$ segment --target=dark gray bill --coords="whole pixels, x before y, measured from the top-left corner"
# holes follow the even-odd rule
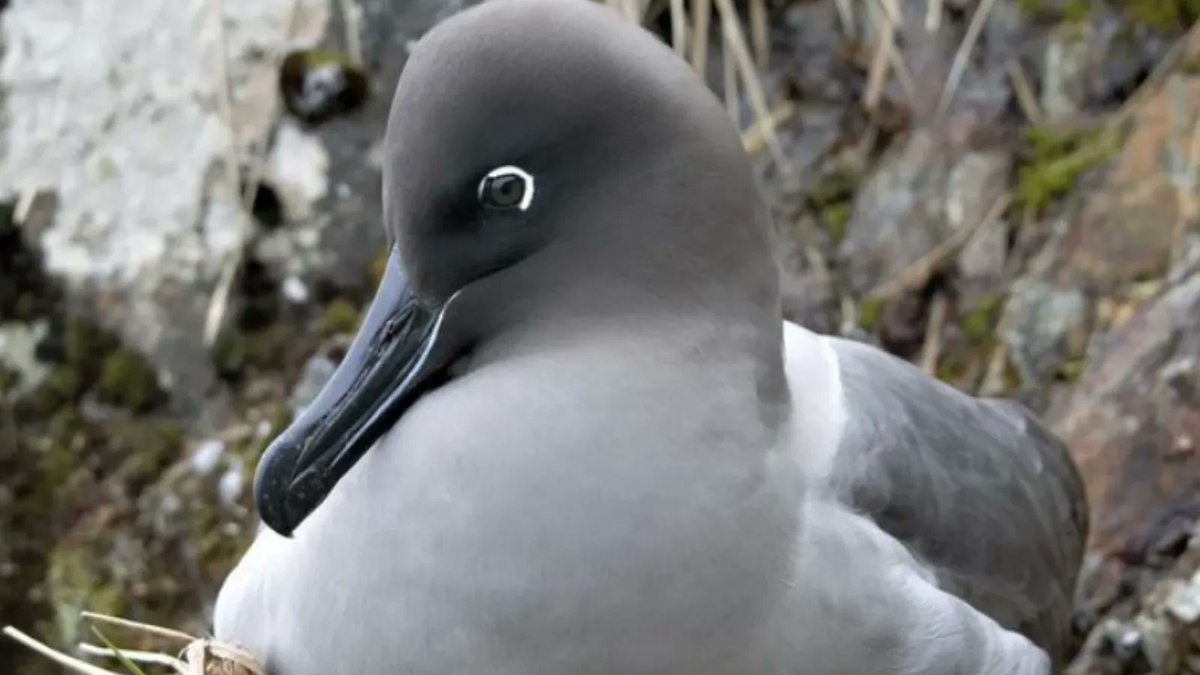
[[[255,498],[261,519],[274,531],[287,536],[323,502],[337,482],[426,390],[437,384],[438,376],[453,357],[449,349],[439,348],[443,315],[453,298],[441,307],[427,308],[412,294],[395,250],[391,251],[384,276],[360,328],[346,356],[314,401],[269,445],[261,459],[255,478]]]

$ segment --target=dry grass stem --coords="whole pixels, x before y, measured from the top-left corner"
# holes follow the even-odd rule
[[[846,38],[854,39],[857,35],[857,29],[853,7],[852,0],[835,0],[835,4]]]
[[[1009,349],[1007,343],[1001,340],[992,351],[982,380],[976,392],[978,396],[995,396],[1002,395],[1006,389],[1004,373],[1008,365]],[[995,334],[1004,335],[998,326]]]
[[[686,28],[687,18],[684,0],[670,0],[669,5],[672,41],[672,45],[676,54],[682,58],[686,58],[687,48],[687,41]]]
[[[708,46],[708,39],[711,20],[712,6],[712,0],[691,0],[691,7],[693,23],[693,28],[691,38],[691,56],[690,61],[693,67],[703,78],[706,74]]]
[[[898,274],[878,285],[868,293],[866,297],[886,298],[917,289],[924,285],[941,264],[956,252],[980,230],[999,219],[1011,203],[1012,193],[1006,193],[996,199],[983,217],[971,226],[957,230],[949,238],[909,265]]]
[[[78,646],[83,654],[96,657],[115,658],[121,661],[126,670],[136,670],[136,663],[167,666],[180,675],[210,675],[215,672],[230,675],[266,675],[256,657],[248,651],[236,645],[198,638],[176,630],[85,611],[83,618],[95,624],[100,623],[170,640],[176,643],[185,642],[179,657],[160,652],[121,649],[115,646],[93,626],[93,631],[107,646],[99,646],[85,643]],[[129,675],[101,668],[56,650],[10,626],[4,628],[3,633],[18,642],[73,672],[85,675]]]
[[[158,665],[171,668],[177,672],[186,675],[187,671],[187,663],[175,657],[161,653],[132,650],[119,650],[120,656],[135,663]],[[89,656],[98,657],[117,657],[112,648],[83,643],[79,645],[80,651]]]
[[[148,634],[186,644],[195,640],[195,637],[187,633],[177,630],[130,620],[105,614],[87,611],[82,611],[81,618],[96,623],[108,625]]]
[[[226,173],[232,195],[238,195],[241,188],[240,168],[236,154],[239,147],[233,119],[231,87],[228,72],[228,47],[223,25],[223,0],[214,0],[216,29],[221,49],[221,57],[218,64],[222,85],[219,93],[224,121],[231,134],[231,140],[226,156]],[[203,344],[210,349],[213,345],[225,317],[233,285],[241,266],[243,252],[240,246],[225,260],[207,307],[202,336]],[[258,190],[269,144],[264,142],[261,152],[252,160],[245,192],[241,194],[243,207],[247,212],[251,209]],[[294,33],[296,20],[299,13],[299,0],[292,0],[286,25],[285,45]],[[275,65],[276,72],[285,55],[286,49],[276,56]],[[278,106],[278,96],[272,102],[272,109]]]
[[[737,67],[730,50],[726,49],[722,53],[723,92],[724,96],[724,103],[728,114],[736,127],[741,128],[741,120],[739,100]]]
[[[943,13],[943,0],[927,0],[926,7],[925,28],[928,33],[935,33],[940,30],[941,20]]]
[[[996,0],[981,0],[969,23],[962,42],[953,59],[951,68],[941,94],[935,113],[935,121],[940,121],[951,103],[964,74],[971,54],[995,4]]]
[[[1111,128],[1122,124],[1138,108],[1148,95],[1157,90],[1183,59],[1200,55],[1200,22],[1197,22],[1179,39],[1171,46],[1163,57],[1155,66],[1147,78],[1108,120],[1107,125]]]
[[[81,660],[62,653],[10,626],[6,626],[0,632],[19,643],[71,671],[85,675],[122,675],[98,667]]]
[[[796,106],[792,101],[783,101],[772,109],[768,120],[756,120],[754,124],[742,133],[742,139],[743,147],[748,154],[755,155],[765,147],[766,141],[765,131],[767,124],[777,127],[783,124],[795,114]]]
[[[930,308],[927,328],[920,358],[920,366],[923,371],[932,376],[936,376],[938,362],[942,346],[942,338],[948,311],[948,302],[944,293],[937,293],[933,298]]]
[[[911,70],[905,61],[902,51],[896,48],[893,40],[892,49],[888,50],[889,63],[896,78],[904,92],[909,107],[913,109],[917,108],[918,96],[916,82]],[[876,30],[882,33],[885,20],[878,11],[868,11],[868,16]],[[895,15],[900,16],[898,8]]]
[[[770,115],[762,83],[755,68],[734,8],[731,0],[715,0],[721,22],[726,50],[732,52],[736,62],[741,80],[745,87],[756,119],[765,120],[764,136],[781,176],[788,182],[794,181],[794,172],[784,156],[774,125],[770,123]]]
[[[866,88],[863,94],[863,107],[868,111],[875,111],[881,99],[892,60],[891,55],[895,48],[896,28],[896,22],[894,18],[885,12],[885,16],[879,23],[879,39],[870,64]],[[873,13],[874,9],[868,9],[868,13]]]
[[[1179,206],[1172,235],[1171,255],[1172,263],[1177,256],[1182,256],[1184,251],[1184,238],[1187,233],[1188,227],[1200,219],[1200,197],[1196,194],[1200,186],[1198,182],[1200,167],[1200,112],[1197,112],[1191,124],[1190,138],[1188,144],[1186,165],[1183,174],[1176,183]]]
[[[879,0],[880,4],[889,18],[894,24],[899,25],[903,24],[903,15],[899,5],[896,4],[896,0]]]
[[[751,31],[751,39],[756,64],[759,69],[766,69],[769,63],[769,36],[768,13],[765,0],[749,0],[749,19]]]
[[[340,0],[340,8],[343,19],[347,53],[352,63],[360,67],[364,62],[364,57],[361,38],[362,11],[355,0]]]
[[[20,225],[24,224],[31,210],[38,193],[37,189],[30,187],[26,187],[20,191],[14,209],[12,219],[15,224]]]
[[[626,0],[625,6],[627,17],[632,21],[636,23],[640,23],[642,19],[642,15],[641,0]]]
[[[1018,102],[1030,123],[1036,126],[1044,123],[1045,117],[1033,88],[1023,66],[1018,59],[1011,59],[1006,64],[1006,70],[1012,84]]]

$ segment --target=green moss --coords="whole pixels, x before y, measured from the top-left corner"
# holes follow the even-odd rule
[[[1145,24],[1158,30],[1167,31],[1185,28],[1200,18],[1200,0],[1123,0],[1121,4],[1125,12],[1131,19]]]
[[[884,298],[869,297],[861,300],[858,305],[857,309],[859,325],[865,330],[869,332],[874,332],[877,326],[882,313],[883,308],[886,302]]]
[[[851,205],[849,201],[833,204],[825,208],[822,212],[828,234],[834,243],[840,243],[844,237],[847,224],[851,214]]]
[[[93,558],[88,547],[76,542],[76,545],[58,545],[50,556],[46,584],[49,605],[54,609],[54,619],[59,644],[67,645],[78,644],[80,637],[79,611],[86,610],[118,616],[123,614],[124,605],[122,588],[104,578],[96,571],[102,567],[102,560]]]
[[[6,368],[0,365],[0,399],[9,392],[15,390],[20,383],[20,374],[14,370]]]
[[[59,365],[52,369],[44,382],[28,396],[28,402],[34,416],[41,418],[51,416],[59,409],[72,406],[83,391],[83,379],[78,370],[70,365]]]
[[[965,336],[971,341],[978,344],[990,341],[1002,306],[1002,297],[995,295],[988,295],[979,300],[962,314],[959,320],[959,324]]]
[[[104,358],[99,377],[96,386],[96,392],[101,400],[136,411],[151,410],[163,395],[158,385],[156,373],[140,355],[130,349],[117,349]]]
[[[1074,357],[1067,360],[1060,365],[1056,374],[1056,379],[1063,382],[1072,383],[1078,380],[1084,369],[1085,361],[1083,357]]]
[[[1102,130],[1058,132],[1035,127],[1027,131],[1025,137],[1029,152],[1029,159],[1018,168],[1015,203],[1036,214],[1041,211],[1056,199],[1068,192],[1082,173],[1106,161],[1116,150],[1116,144],[1111,135]]]
[[[1092,8],[1090,0],[1067,0],[1063,2],[1053,2],[1049,0],[1018,0],[1018,7],[1026,15],[1039,18],[1044,18],[1072,23],[1079,23],[1087,19]]]
[[[1181,61],[1178,67],[1178,71],[1183,74],[1190,75],[1200,75],[1200,56],[1187,58]]]
[[[321,315],[319,328],[322,336],[327,337],[339,334],[353,333],[357,328],[359,317],[359,309],[348,300],[339,297],[332,300],[325,307]]]
[[[853,198],[861,177],[846,171],[836,171],[827,175],[814,186],[809,196],[810,205],[818,213],[829,236],[836,244],[844,237],[846,225],[850,218]]]
[[[152,482],[174,461],[178,460],[182,454],[185,438],[184,430],[176,422],[163,418],[142,416],[107,424],[104,429],[105,443],[112,455],[123,458],[117,471],[124,483],[135,489]]]

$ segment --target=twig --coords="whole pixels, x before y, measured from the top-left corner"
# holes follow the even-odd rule
[[[11,626],[6,626],[0,632],[30,649],[66,668],[74,672],[86,675],[121,675],[98,667],[60,652],[31,637]]]
[[[766,69],[769,62],[769,36],[768,15],[766,5],[766,0],[749,0],[749,19],[751,30],[751,38],[757,68]]]
[[[684,4],[684,0],[670,0],[669,9],[671,22],[672,38],[672,45],[676,54],[682,58],[686,57],[686,43],[687,39],[686,30],[686,26],[687,18]]]
[[[994,5],[996,0],[981,0],[968,25],[965,35],[952,63],[951,69],[941,94],[935,114],[935,122],[939,121],[945,113],[956,92],[966,68],[969,57],[977,42],[980,34]]]
[[[712,0],[691,0],[693,25],[690,61],[693,67],[703,78],[706,74],[709,30],[712,10]]]
[[[1027,75],[1019,60],[1014,58],[1009,60],[1006,64],[1006,70],[1012,83],[1017,100],[1027,118],[1036,126],[1044,123],[1044,115]]]
[[[879,41],[876,47],[869,69],[867,83],[863,96],[863,107],[868,111],[875,111],[881,99],[891,61],[891,54],[895,47],[896,27],[896,21],[891,15],[886,13],[879,31]]]
[[[715,0],[721,20],[726,46],[733,54],[739,69],[742,81],[746,88],[755,117],[760,120],[766,120],[764,135],[766,142],[781,175],[786,182],[794,181],[794,173],[784,154],[773,125],[769,121],[770,115],[762,83],[755,69],[731,0]]]
[[[947,315],[948,303],[945,295],[940,292],[934,295],[929,312],[928,322],[920,359],[920,368],[930,375],[936,375],[942,344],[942,337]]]
[[[955,231],[951,236],[905,268],[900,273],[878,285],[868,293],[866,297],[887,298],[920,287],[943,262],[984,227],[998,219],[1004,212],[1012,201],[1012,193],[1005,193],[996,199],[986,213],[972,226]]]

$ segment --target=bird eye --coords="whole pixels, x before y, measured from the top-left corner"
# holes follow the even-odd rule
[[[503,166],[492,170],[481,180],[478,189],[478,198],[484,206],[495,209],[509,209],[516,208],[522,211],[528,210],[534,195],[534,180],[530,174],[515,166]]]

